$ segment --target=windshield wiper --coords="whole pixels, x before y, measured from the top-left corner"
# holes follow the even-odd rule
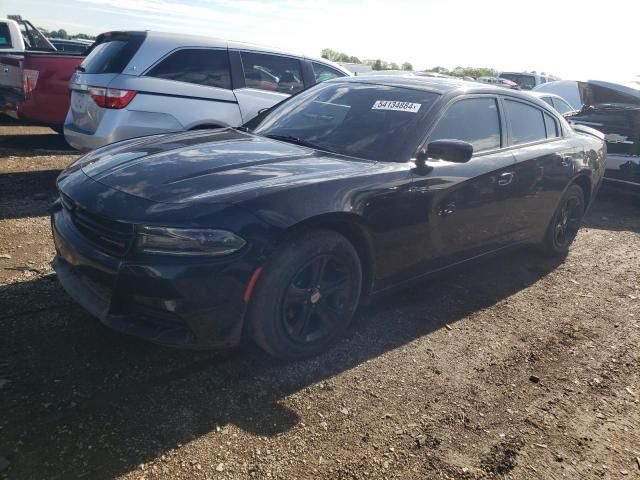
[[[327,151],[332,152],[328,148],[305,140],[298,137],[293,136],[289,135],[282,135],[270,134],[265,136],[269,138],[299,145],[319,150]]]

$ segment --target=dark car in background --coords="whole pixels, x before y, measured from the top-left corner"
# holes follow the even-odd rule
[[[549,75],[543,74],[539,74],[532,72],[500,72],[499,77],[516,83],[521,90],[531,90],[543,84],[557,80],[559,78]]]
[[[479,82],[490,84],[514,90],[519,90],[521,89],[518,84],[510,80],[504,78],[496,77],[491,77],[485,76],[483,77],[479,77],[475,80]]]
[[[48,40],[53,44],[57,51],[77,54],[84,55],[89,48],[94,43],[92,40],[76,39],[69,39],[49,38]]]
[[[279,357],[297,358],[315,354],[328,346],[344,331],[361,300],[442,269],[520,245],[535,244],[554,256],[566,253],[602,181],[606,153],[601,134],[576,132],[552,107],[528,94],[474,83],[433,78],[382,77],[333,79],[302,92],[259,116],[243,128],[196,131],[128,140],[95,150],[66,169],[57,180],[59,199],[52,209],[52,225],[57,254],[54,263],[59,280],[73,298],[110,328],[161,344],[186,347],[231,347],[247,332],[265,351]]]
[[[605,177],[606,183],[617,189],[640,194],[640,85],[636,83],[618,83],[596,80],[582,81],[568,81],[548,83],[535,94],[542,95],[554,93],[573,99],[573,103],[579,103],[582,107],[570,112],[565,112],[566,119],[576,125],[585,125],[603,133],[607,144],[608,156]]]

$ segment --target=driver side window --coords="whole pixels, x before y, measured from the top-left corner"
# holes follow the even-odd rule
[[[259,53],[247,52],[242,52],[241,56],[244,72],[246,87],[288,94],[290,95],[296,93],[304,88],[300,63],[299,59],[290,57]]]
[[[474,153],[501,148],[501,133],[497,102],[495,98],[470,98],[458,101],[449,107],[430,135],[429,141],[444,139],[453,139],[465,141],[473,145]]]

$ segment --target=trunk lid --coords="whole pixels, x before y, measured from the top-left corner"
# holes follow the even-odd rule
[[[108,32],[99,36],[89,50],[85,59],[71,78],[69,85],[71,91],[70,108],[74,125],[85,132],[94,133],[98,127],[104,114],[104,109],[96,104],[89,93],[89,87],[101,87],[106,88],[124,69],[133,57],[146,37],[146,32]]]

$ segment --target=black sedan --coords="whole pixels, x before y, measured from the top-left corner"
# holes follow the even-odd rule
[[[77,302],[111,328],[165,345],[205,348],[232,347],[246,333],[268,352],[279,357],[296,358],[314,354],[329,346],[348,325],[359,303],[372,295],[451,266],[518,245],[534,243],[553,255],[566,253],[603,178],[606,150],[600,133],[576,131],[549,105],[528,95],[491,86],[436,78],[379,77],[340,79],[322,83],[287,100],[239,129],[223,129],[144,137],[107,146],[86,155],[62,173],[57,182],[60,197],[52,209],[52,223],[57,255],[53,264],[63,286]]]

